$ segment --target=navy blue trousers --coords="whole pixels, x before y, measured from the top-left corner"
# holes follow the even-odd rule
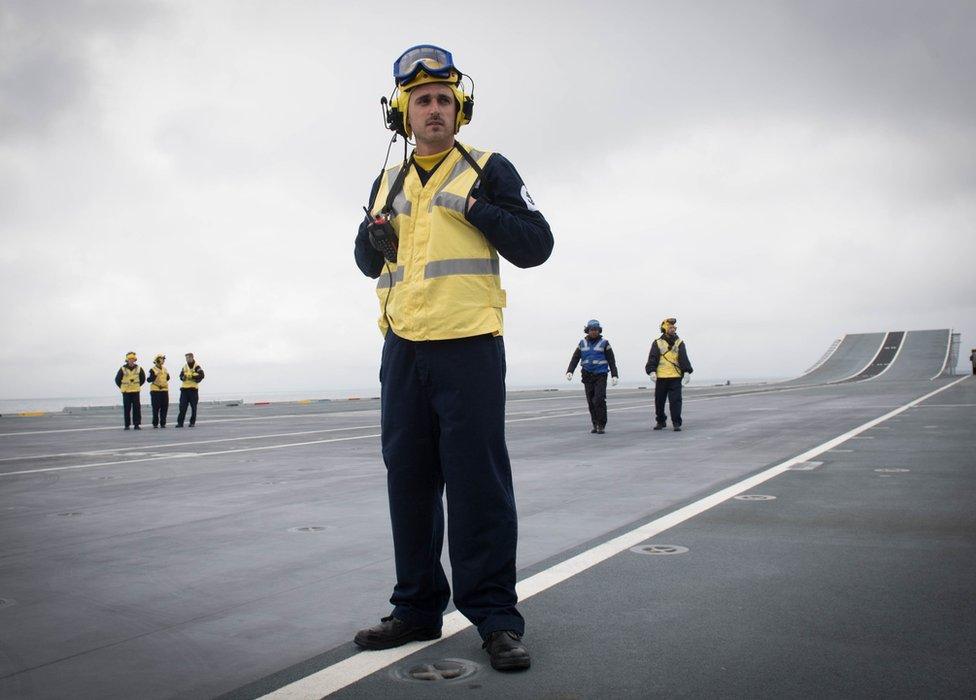
[[[190,427],[194,426],[197,418],[197,409],[199,393],[198,389],[186,388],[180,388],[179,412],[177,418],[177,426],[183,427],[188,406],[191,410],[189,423]]]
[[[141,408],[140,399],[141,397],[139,392],[122,392],[123,402],[123,410],[124,426],[129,428],[130,422],[136,426],[140,426],[141,420]]]
[[[675,378],[657,378],[655,386],[655,418],[658,425],[666,425],[667,419],[665,413],[665,407],[668,403],[673,426],[680,427],[682,424],[682,390],[681,377]]]
[[[381,368],[382,450],[387,472],[397,580],[391,600],[395,616],[411,623],[439,628],[452,591],[440,561],[444,535],[443,495],[446,487],[449,546],[455,606],[477,627],[482,637],[500,629],[524,633],[524,620],[515,607],[517,520],[509,457],[504,436],[505,356],[503,338],[486,335],[454,340],[418,342],[405,340],[389,332],[384,343]]]

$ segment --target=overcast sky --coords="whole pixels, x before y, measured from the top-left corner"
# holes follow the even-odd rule
[[[555,251],[545,266],[523,271],[503,262],[509,385],[556,385],[587,319],[598,317],[616,352],[623,380],[638,380],[660,318],[676,315],[699,378],[794,376],[816,361],[832,340],[846,332],[953,327],[962,331],[964,356],[976,342],[976,80],[976,4],[969,2],[485,2],[164,2],[0,0],[0,398],[106,395],[124,353],[133,348],[146,366],[157,351],[167,353],[172,370],[191,349],[208,371],[207,390],[216,393],[372,387],[376,382],[380,348],[374,282],[360,274],[352,257],[353,238],[372,182],[383,161],[389,134],[381,125],[378,98],[392,89],[391,62],[407,46],[432,42],[452,50],[457,65],[477,81],[475,118],[460,140],[503,153],[515,164],[555,233]]]

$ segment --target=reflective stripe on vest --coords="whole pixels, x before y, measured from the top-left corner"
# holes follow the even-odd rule
[[[456,149],[451,149],[423,186],[413,165],[404,180],[402,192],[394,199],[391,221],[399,237],[398,261],[383,268],[376,287],[381,313],[378,323],[382,334],[387,331],[387,321],[382,312],[384,307],[395,334],[416,341],[462,338],[489,333],[503,333],[502,310],[506,304],[506,297],[500,283],[498,254],[482,233],[467,221],[464,214],[468,197],[477,183],[478,174]],[[384,172],[375,200],[373,213],[378,213],[386,201],[387,194],[400,169],[399,165]],[[491,153],[465,147],[480,166],[484,167]]]
[[[136,393],[140,391],[140,372],[141,368],[137,365],[132,368],[123,365],[122,369],[121,390],[124,393]]]
[[[397,268],[391,271],[388,271],[388,266],[384,266],[383,272],[377,282],[377,289],[388,289],[392,286],[394,286],[403,279],[403,268]]]
[[[606,339],[601,339],[590,345],[588,338],[583,338],[579,344],[581,360],[581,368],[591,373],[598,374],[604,374],[609,371],[608,362],[605,356],[605,350],[607,343]]]
[[[164,367],[153,366],[154,378],[149,391],[168,391],[168,385],[169,373]]]
[[[677,378],[684,375],[679,366],[679,348],[682,342],[681,338],[677,338],[670,350],[666,340],[658,338],[657,343],[661,356],[661,360],[658,365],[657,372],[657,378]]]
[[[195,363],[193,370],[186,364],[184,364],[183,371],[184,380],[182,381],[181,388],[192,389],[198,388],[198,384],[193,378],[195,370],[199,368],[199,365]]]

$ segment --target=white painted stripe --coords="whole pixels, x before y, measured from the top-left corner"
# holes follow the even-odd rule
[[[87,468],[124,465],[134,463],[172,459],[202,458],[211,456],[304,446],[379,437],[380,433],[367,435],[355,436],[247,448],[191,453],[181,453],[115,461],[63,466],[6,472],[0,472],[0,477],[82,469]],[[569,413],[547,414],[525,418],[506,420],[505,423],[516,423],[584,415],[588,415],[588,411],[578,411]],[[650,408],[651,403],[643,403],[621,408],[607,409],[611,412]],[[109,454],[125,451],[127,449],[155,449],[151,444],[130,448],[115,448],[105,451]],[[369,426],[376,429],[380,426]]]
[[[189,446],[247,440],[253,440],[314,434],[380,428],[379,424],[378,425],[356,426],[272,434],[255,435],[203,440],[156,444],[151,443],[136,445],[129,447],[119,446],[103,449],[77,452],[40,455],[31,455],[0,458],[0,462],[15,461],[22,461],[80,456],[93,456],[123,452],[131,450],[148,449],[154,450],[175,447]]]
[[[364,435],[324,439],[304,442],[262,446],[196,453],[181,453],[117,461],[74,465],[7,472],[0,473],[0,477],[51,472],[64,471],[107,466],[114,466],[153,461],[198,458],[219,455],[231,454],[287,448],[381,437],[379,433]]]
[[[194,453],[166,456],[157,456],[135,459],[96,463],[64,466],[7,472],[0,472],[0,477],[59,471],[67,471],[91,467],[99,467],[176,458],[182,459],[194,457],[200,458],[209,456],[311,445],[345,441],[377,436],[377,434],[344,438],[340,438],[229,450]],[[813,389],[826,388],[830,385],[822,385],[815,387],[793,387],[778,389],[759,390],[732,394],[726,393],[700,396],[686,399],[684,403],[689,403],[762,394],[779,393]],[[575,411],[566,413],[548,413],[531,417],[506,420],[505,423],[516,423],[588,415],[588,411]],[[153,444],[143,444],[129,448],[113,448],[84,454],[108,454],[141,449],[154,449]],[[608,408],[608,413],[650,408],[653,403],[639,403],[621,408]],[[359,426],[354,429],[380,428],[378,426]],[[347,430],[351,428],[335,430]]]
[[[930,381],[934,380],[941,376],[946,372],[951,350],[953,329],[949,328],[948,331],[948,335],[946,352],[942,366],[937,374],[930,378]]]
[[[516,588],[519,600],[523,601],[556,585],[634,546],[690,519],[789,470],[795,464],[806,462],[890,418],[959,383],[959,379],[805,452],[662,517],[658,518],[519,582]],[[437,640],[425,642],[414,642],[391,650],[360,652],[262,697],[277,700],[318,699],[342,689],[418,651],[437,643]],[[458,611],[445,615],[441,640],[472,626]]]
[[[273,420],[316,417],[338,417],[349,414],[362,413],[359,411],[331,411],[333,412],[315,413],[285,414],[270,416],[261,416],[221,419],[208,419],[201,422],[205,425],[219,423],[248,422],[252,421]],[[100,426],[76,428],[43,430],[0,433],[0,437],[60,433],[81,432],[115,430],[122,430],[118,424],[110,426]]]
[[[208,419],[203,422],[204,426],[210,424],[278,420],[285,419],[327,417],[336,418],[353,416],[380,412],[376,409],[348,411],[335,411],[312,413],[284,414],[271,416],[258,416],[215,419]],[[713,394],[696,395],[692,393],[685,401],[704,398],[718,398],[801,390],[826,388],[830,385],[810,385],[782,388],[775,388],[778,383],[765,385],[747,384],[741,385],[741,391],[737,388]],[[121,430],[119,425],[25,431],[4,433],[0,431],[0,438],[14,436],[116,430]],[[518,402],[562,400],[579,400],[583,395],[583,391],[576,391],[571,394],[557,397],[543,397],[519,399],[506,399],[507,404]],[[615,388],[612,395],[614,400],[629,398],[631,393],[642,394],[643,390]],[[692,392],[706,388],[693,387],[684,391]],[[753,386],[759,386],[755,389],[748,389]]]

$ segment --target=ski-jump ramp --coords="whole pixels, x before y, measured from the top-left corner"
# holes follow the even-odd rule
[[[951,329],[913,331],[890,331],[885,333],[846,334],[821,361],[805,374],[781,384],[799,386],[876,381],[902,381],[924,379],[934,379],[948,372],[947,364],[951,340]]]
[[[878,352],[880,347],[886,336],[884,332],[872,333],[846,334],[831,354],[822,362],[806,374],[783,383],[783,385],[793,385],[797,386],[825,384],[844,380],[856,375],[869,365]]]

